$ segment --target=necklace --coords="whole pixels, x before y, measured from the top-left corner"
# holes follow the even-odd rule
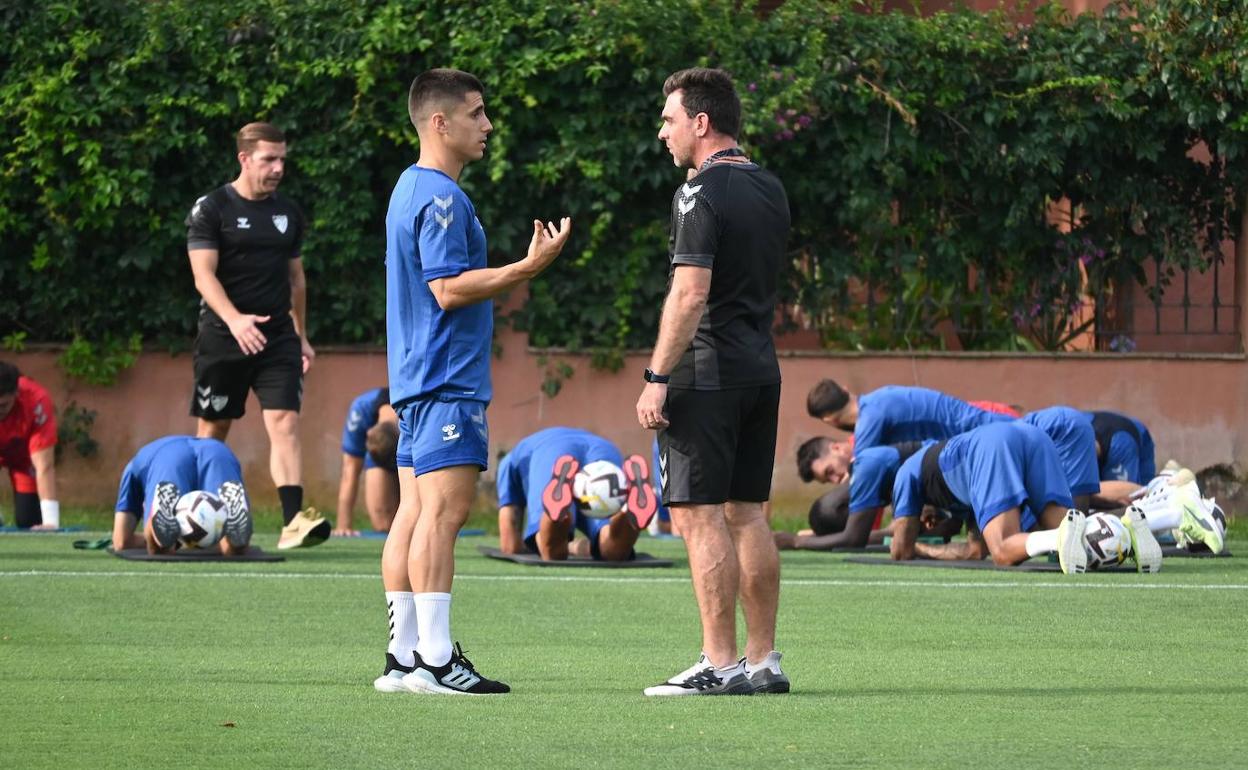
[[[703,162],[699,168],[699,173],[704,170],[710,165],[720,159],[733,157],[746,158],[746,154],[738,147],[731,147],[716,152],[712,154]]]

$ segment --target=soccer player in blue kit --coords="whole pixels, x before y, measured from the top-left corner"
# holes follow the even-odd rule
[[[399,420],[400,437],[397,460],[400,482],[400,504],[383,549],[382,576],[391,624],[384,673],[373,682],[377,691],[483,695],[509,692],[509,686],[481,675],[451,640],[450,615],[455,539],[468,514],[480,472],[488,466],[488,434],[485,411],[491,397],[490,360],[493,323],[493,298],[540,274],[562,250],[572,230],[567,217],[557,225],[534,220],[532,238],[525,258],[500,267],[488,268],[485,232],[458,180],[465,165],[483,157],[492,126],[486,115],[482,83],[473,75],[453,69],[431,69],[415,78],[409,91],[408,112],[421,140],[419,159],[402,173],[391,195],[386,221],[387,341],[390,398]]]
[[[808,395],[808,413],[818,419],[842,430],[854,432],[854,454],[870,447],[916,441],[948,439],[985,424],[1013,420],[1013,416],[983,410],[944,393],[922,387],[886,386],[862,395],[850,393],[831,380],[824,379]]]
[[[220,547],[224,555],[235,555],[246,550],[252,534],[252,524],[239,461],[224,443],[216,439],[174,435],[152,441],[140,449],[123,470],[115,510],[113,537],[113,550],[146,546],[150,553],[173,552],[178,538],[179,526],[174,514],[176,503],[182,494],[198,490],[213,492],[226,504],[227,515]],[[140,519],[144,525],[144,535],[134,532]]]
[[[1079,411],[1065,406],[1054,406],[1029,413],[1023,416],[1022,421],[1039,428],[1047,434],[1057,450],[1063,471],[1069,485],[1075,508],[1087,511],[1101,490],[1097,469],[1095,436],[1090,425]]]
[[[363,476],[365,509],[375,532],[388,532],[398,505],[398,482],[396,457],[398,432],[397,418],[389,403],[389,388],[373,388],[357,396],[352,402],[344,424],[341,442],[342,455],[340,481],[337,503],[336,523],[332,534],[342,536],[359,535],[353,525],[355,503],[360,480]]]
[[[576,543],[584,543],[588,552],[575,554],[608,561],[625,561],[632,558],[634,543],[657,511],[657,499],[646,460],[638,454],[623,460],[620,450],[607,439],[584,430],[554,426],[523,438],[501,461],[497,473],[501,550],[507,553],[537,552],[546,560],[565,560],[569,555],[569,544],[576,529],[582,531],[587,539]],[[574,501],[573,482],[579,470],[599,461],[607,462],[623,473],[626,504],[609,518],[592,518],[584,515]]]

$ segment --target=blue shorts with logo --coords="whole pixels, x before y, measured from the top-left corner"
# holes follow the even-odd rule
[[[485,414],[486,403],[473,400],[452,400],[435,398],[413,400],[401,405],[396,411],[399,423],[399,440],[396,456],[397,467],[411,467],[416,476],[444,468],[465,465],[475,465],[481,470],[488,468],[488,427]]]

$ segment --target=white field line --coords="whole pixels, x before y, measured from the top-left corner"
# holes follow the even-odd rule
[[[1144,578],[1137,582],[1090,583],[1077,579],[1059,581],[964,581],[801,579],[782,579],[782,585],[788,587],[869,587],[947,589],[991,589],[1014,588],[1123,590],[1196,590],[1239,591],[1248,590],[1248,584],[1204,584],[1160,583]],[[362,580],[380,582],[380,575],[376,573],[244,572],[225,571],[207,572],[202,571],[180,572],[163,570],[135,571],[0,570],[0,578],[58,578],[127,577],[144,578],[237,579]],[[456,574],[456,581],[541,582],[567,582],[600,583],[622,585],[689,584],[689,577],[621,577],[566,575],[488,575]]]

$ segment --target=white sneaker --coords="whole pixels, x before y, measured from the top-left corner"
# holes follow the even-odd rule
[[[403,682],[404,675],[411,672],[414,667],[401,665],[393,655],[387,652],[385,668],[382,675],[374,680],[374,687],[377,691],[385,693],[405,693],[409,691]]]
[[[1087,554],[1084,547],[1084,538],[1087,524],[1085,515],[1077,510],[1069,509],[1058,528],[1058,557],[1062,572],[1066,574],[1084,573],[1087,569]]]
[[[781,653],[773,650],[758,664],[745,663],[746,674],[755,693],[788,693],[790,689],[790,681],[780,668]]]
[[[1183,494],[1177,498],[1177,504],[1181,505],[1183,510],[1178,539],[1180,544],[1188,547],[1197,543],[1203,543],[1214,554],[1221,553],[1224,547],[1226,519],[1222,510],[1213,499],[1191,494],[1191,490],[1183,490]]]
[[[1143,573],[1155,573],[1160,570],[1162,561],[1162,550],[1143,513],[1137,506],[1131,505],[1120,519],[1129,531],[1131,539],[1132,555],[1137,567],[1137,571]]]
[[[754,693],[754,689],[746,672],[745,658],[741,658],[732,666],[722,669],[716,668],[703,652],[694,665],[658,685],[645,688],[643,692],[647,696],[718,695],[746,695]]]

